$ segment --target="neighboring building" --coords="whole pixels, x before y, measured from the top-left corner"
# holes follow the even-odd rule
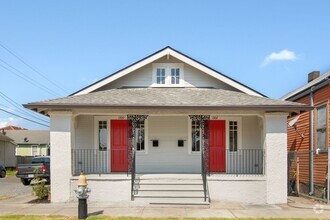
[[[134,199],[138,201],[175,203],[184,199],[190,203],[196,198],[203,202],[206,196],[214,201],[222,200],[264,204],[287,203],[287,117],[290,113],[311,110],[309,106],[297,103],[271,99],[252,89],[193,59],[170,47],[167,47],[67,97],[26,104],[25,107],[50,116],[51,126],[51,160],[52,202],[64,202],[75,199],[74,189],[77,185],[77,177],[82,169],[88,176],[88,183],[92,191],[90,201],[120,201]],[[201,183],[202,190],[192,190],[193,186]],[[161,185],[168,185],[167,189],[159,190]]]
[[[303,193],[317,196],[318,197],[325,198],[327,190],[328,160],[328,151],[330,140],[329,124],[330,118],[329,103],[330,105],[330,71],[320,76],[320,71],[313,71],[308,76],[308,83],[305,85],[289,93],[281,99],[291,101],[307,104],[315,107],[313,111],[303,113],[298,115],[294,115],[288,119],[289,124],[291,122],[292,126],[288,130],[288,149],[294,171],[295,167],[294,162],[295,158],[299,158],[300,170],[300,188]]]
[[[8,130],[7,132],[6,130],[6,135],[12,139],[13,139],[17,147],[16,148],[16,156],[38,156],[49,155],[50,149],[50,131],[44,130]]]
[[[7,167],[15,167],[16,165],[15,149],[16,145],[12,142],[13,140],[4,134],[0,132],[0,164],[2,164]]]
[[[11,130],[28,130],[28,129],[15,126],[11,125],[8,126],[0,128],[0,130],[6,130],[4,131]]]

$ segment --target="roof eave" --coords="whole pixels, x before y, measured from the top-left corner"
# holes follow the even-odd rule
[[[330,78],[328,77],[325,78],[319,82],[314,84],[312,84],[304,89],[300,91],[296,92],[292,92],[287,95],[283,96],[281,99],[281,100],[285,100],[294,101],[299,99],[309,94],[310,94],[311,90],[315,92],[316,91],[330,84]],[[297,90],[299,90],[298,88]]]
[[[45,109],[43,110],[50,109],[59,110],[82,109],[92,108],[99,109],[103,109],[110,108],[114,109],[131,108],[141,109],[145,108],[154,109],[175,109],[173,108],[182,109],[187,109],[191,108],[198,109],[203,109],[232,110],[253,110],[276,111],[308,111],[313,109],[313,107],[306,105],[236,105],[214,106],[207,106],[175,105],[168,106],[162,105],[156,105],[158,106],[152,105],[108,105],[78,104],[73,105],[71,104],[41,104],[35,103],[37,104],[28,104],[22,105],[26,108],[36,111],[39,109]]]

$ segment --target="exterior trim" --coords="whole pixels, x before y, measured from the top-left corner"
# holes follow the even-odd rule
[[[70,109],[76,109],[83,108],[81,109],[90,108],[102,109],[111,108],[135,108],[140,109],[145,108],[158,109],[156,108],[165,109],[190,109],[188,108],[197,109],[210,109],[215,110],[213,109],[226,110],[255,110],[278,111],[308,111],[314,108],[312,106],[302,105],[294,105],[290,106],[286,105],[258,105],[260,106],[252,105],[247,105],[239,106],[241,105],[229,106],[149,106],[139,105],[141,106],[133,105],[120,106],[118,105],[104,105],[82,104],[74,104],[76,105],[68,104],[69,105],[61,104],[41,104],[35,103],[37,104],[28,104],[22,105],[26,108],[33,110],[38,111],[38,108],[50,108],[58,110],[66,111]]]
[[[166,55],[170,55],[192,66],[229,85],[247,94],[253,95],[261,97],[266,97],[266,96],[239,82],[221,73],[198,61],[168,46],[136,62],[108,76],[80,90],[70,95],[71,96],[86,94],[91,92],[117,79],[130,73],[135,70],[144,66]]]
[[[323,75],[307,84],[289,93],[281,98],[281,100],[287,100],[294,101],[303,97],[309,94],[310,93],[310,89],[314,89],[312,91],[314,92],[319,89],[325,86],[330,84],[330,72],[328,72]]]

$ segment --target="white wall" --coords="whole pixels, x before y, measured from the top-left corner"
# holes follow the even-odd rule
[[[262,204],[266,203],[266,180],[241,180],[238,178],[230,180],[225,180],[217,179],[219,180],[212,179],[208,181],[209,190],[211,201],[231,201],[243,203]]]
[[[287,202],[287,113],[266,113],[264,123],[265,133],[264,148],[266,149],[265,164],[265,171],[267,182],[266,195],[267,193],[267,203],[272,204],[283,203]]]
[[[0,141],[0,164],[2,164],[7,167],[15,167],[16,165],[16,160],[15,151],[16,145],[15,145],[10,142]]]
[[[152,84],[152,74],[153,68],[151,63],[129,74],[114,81],[109,84],[102,87],[95,91],[102,91],[104,90],[124,87],[150,87]],[[184,80],[183,87],[211,87],[225,89],[234,91],[238,91],[238,90],[228,85],[189,65],[185,64],[183,69],[184,71]],[[153,63],[183,63],[178,60],[171,57],[169,61],[163,58],[156,61]]]
[[[94,116],[88,115],[83,115],[75,118],[75,144],[74,148],[79,149],[95,149],[94,142]]]
[[[71,172],[71,151],[72,137],[73,127],[72,116],[71,112],[49,112],[50,116],[50,130],[51,162],[50,167],[51,165],[51,202],[65,202],[69,200],[71,192],[70,184]]]
[[[200,162],[201,154],[188,154],[188,141],[184,141],[184,147],[178,147],[177,142],[179,139],[188,140],[188,116],[173,116],[169,117],[155,116],[149,116],[148,119],[149,144],[148,154],[138,153],[136,160],[138,172],[184,172],[199,173],[201,168]],[[159,140],[159,147],[153,147],[151,140]]]
[[[106,179],[95,178],[90,180],[88,175],[87,180],[88,186],[91,190],[91,194],[90,192],[89,195],[88,201],[93,202],[115,202],[126,201],[126,202],[131,200],[130,193],[131,182],[129,178],[125,179],[112,179],[111,177]],[[71,182],[70,201],[77,201],[76,194],[75,195],[74,189],[77,189],[77,179],[72,179]]]
[[[245,149],[258,149],[262,148],[262,135],[263,135],[262,131],[263,131],[262,127],[262,123],[259,123],[261,119],[256,116],[245,116],[243,117],[242,118],[242,147]]]

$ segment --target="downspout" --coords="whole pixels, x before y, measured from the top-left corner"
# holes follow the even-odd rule
[[[314,116],[314,110],[311,110],[310,113],[310,147],[309,168],[310,173],[309,177],[310,189],[309,195],[313,195],[314,193]],[[313,95],[314,87],[313,85],[310,90],[310,106],[314,107]]]

